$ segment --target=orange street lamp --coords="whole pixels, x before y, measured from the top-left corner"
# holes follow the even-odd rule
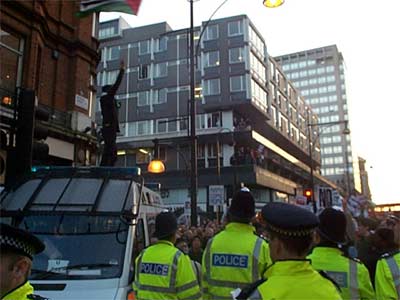
[[[157,174],[166,172],[165,171],[165,166],[163,162],[161,160],[157,159],[152,159],[148,166],[148,172]]]
[[[281,6],[283,3],[284,5],[285,0],[263,0],[264,7],[265,6],[269,8],[275,8]]]

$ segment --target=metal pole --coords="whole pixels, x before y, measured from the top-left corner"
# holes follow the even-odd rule
[[[309,146],[310,172],[310,187],[312,191],[311,195],[311,199],[314,213],[318,212],[317,211],[317,208],[314,195],[314,180],[313,161],[313,152],[314,144],[311,139],[311,136],[312,126],[309,126],[308,130]]]
[[[196,125],[196,114],[195,91],[195,74],[194,39],[193,16],[193,1],[195,0],[190,0],[190,104],[190,130],[191,152],[191,188],[190,192],[191,200],[191,226],[197,226],[197,183],[198,179],[197,168],[197,148]]]

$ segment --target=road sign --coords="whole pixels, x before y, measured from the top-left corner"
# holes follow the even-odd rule
[[[223,205],[224,203],[224,186],[222,185],[210,185],[209,188],[209,205],[215,205],[213,206],[219,205]]]

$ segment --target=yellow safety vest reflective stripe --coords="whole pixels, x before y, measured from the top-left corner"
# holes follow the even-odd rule
[[[399,267],[396,262],[393,256],[388,258],[387,257],[386,261],[388,265],[392,275],[395,288],[397,292],[398,297],[400,300],[400,272]]]

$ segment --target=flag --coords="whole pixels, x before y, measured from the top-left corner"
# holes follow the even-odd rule
[[[77,14],[78,17],[85,17],[93,13],[100,12],[120,12],[124,13],[137,15],[140,5],[142,0],[82,0],[80,4],[80,10]]]

